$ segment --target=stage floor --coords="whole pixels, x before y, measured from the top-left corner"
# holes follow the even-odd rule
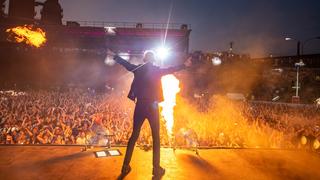
[[[320,179],[320,155],[316,154],[298,151],[282,150],[232,149],[214,149],[200,150],[200,157],[190,150],[177,150],[174,152],[169,148],[161,148],[161,165],[166,169],[166,173],[163,179],[187,180],[206,179],[307,179]],[[93,152],[102,148],[93,149],[85,152],[80,151],[81,147],[67,146],[0,146],[0,180],[11,179],[46,179],[116,179],[119,174],[124,156],[96,158]],[[125,179],[152,179],[152,151],[145,152],[137,147],[134,152],[131,164],[132,171]],[[125,148],[118,148],[123,153],[125,153]]]

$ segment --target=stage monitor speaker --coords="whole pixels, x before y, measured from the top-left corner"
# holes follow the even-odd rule
[[[106,150],[98,151],[94,152],[96,158],[106,157],[111,156],[120,156],[123,154],[117,149],[110,149]]]

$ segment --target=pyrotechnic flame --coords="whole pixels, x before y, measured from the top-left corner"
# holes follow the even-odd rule
[[[35,28],[31,25],[23,25],[25,26],[20,26],[8,29],[5,31],[10,34],[9,35],[8,40],[10,41],[14,41],[20,43],[24,42],[25,43],[32,46],[39,48],[41,46],[47,41],[46,37],[46,33],[40,28]]]
[[[172,135],[173,126],[174,122],[174,114],[173,116],[174,111],[174,107],[176,104],[176,95],[180,90],[179,85],[179,81],[174,75],[170,74],[170,75],[163,76],[161,79],[163,92],[164,100],[164,101],[160,103],[160,105],[162,108],[161,114],[164,118],[166,121],[167,130],[169,137]]]

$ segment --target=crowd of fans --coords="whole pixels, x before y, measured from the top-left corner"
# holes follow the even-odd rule
[[[132,118],[134,103],[127,99],[125,92],[97,93],[91,90],[83,90],[74,88],[67,90],[30,90],[26,92],[6,91],[0,91],[0,144],[48,144],[69,145],[73,144],[126,145],[132,130]],[[189,126],[176,129],[174,137],[177,145],[199,146],[251,147],[257,142],[261,144],[259,139],[255,141],[249,140],[258,134],[269,141],[262,147],[292,148],[300,148],[308,145],[313,146],[314,141],[320,138],[320,129],[319,125],[320,111],[318,107],[309,105],[305,106],[301,105],[294,106],[286,104],[281,104],[250,102],[229,102],[232,106],[223,104],[224,110],[218,109],[212,112],[212,117],[198,117],[209,120],[200,120],[184,123]],[[152,145],[151,130],[147,127],[143,127],[138,141],[139,145]],[[161,145],[170,145],[170,139],[166,130],[165,123],[161,117]],[[255,135],[249,134],[253,131]],[[205,125],[207,121],[210,125]],[[209,112],[200,112],[204,114]]]
[[[264,148],[291,148],[316,149],[320,149],[320,125],[319,121],[320,113],[320,109],[315,105],[304,105],[280,103],[252,101],[235,101],[221,96],[217,96],[212,98],[203,97],[203,100],[196,101],[195,105],[185,105],[191,104],[190,100],[178,102],[179,105],[175,108],[176,114],[176,124],[180,125],[177,129],[179,142],[183,141],[192,145],[196,144],[200,146],[213,147]]]
[[[42,90],[36,91],[30,91],[26,93],[19,93],[12,91],[2,91],[0,95],[1,99],[0,104],[0,125],[1,129],[0,144],[86,144],[99,143],[100,140],[111,141],[116,144],[125,144],[129,135],[131,127],[131,120],[132,109],[123,95],[110,96],[110,94],[98,93],[86,90],[73,89],[68,91],[46,91]]]
[[[320,131],[320,108],[316,105],[298,105],[292,104],[270,103],[253,102],[249,104],[249,107],[246,113],[247,117],[257,124],[256,127],[264,127],[268,126],[273,130],[281,133],[282,142],[277,147],[290,148],[304,148],[319,149]]]

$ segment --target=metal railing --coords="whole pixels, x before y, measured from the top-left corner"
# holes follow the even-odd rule
[[[191,29],[191,24],[181,23],[168,23],[170,24],[164,23],[140,22],[116,22],[96,21],[86,21],[68,20],[63,20],[62,23],[63,25],[67,25],[67,22],[77,23],[81,26],[96,27],[113,27],[132,28],[136,28],[138,23],[142,25],[142,28],[159,29],[164,29],[168,27],[170,29],[182,29],[180,28],[184,25],[186,25],[188,29]],[[24,18],[18,17],[20,18],[15,18],[15,20],[27,21],[32,22],[36,24],[39,23],[41,24],[41,20],[40,19],[36,19]],[[12,21],[13,24],[16,24],[14,23],[16,22]],[[46,25],[50,25],[48,22]],[[55,24],[51,24],[53,27],[54,25]],[[5,23],[9,23],[11,22],[7,22]]]
[[[176,23],[168,23],[170,24],[164,23],[150,23],[132,22],[113,22],[95,21],[79,21],[65,20],[64,19],[63,24],[67,24],[67,22],[72,22],[79,23],[80,25],[80,26],[99,27],[109,27],[135,28],[137,27],[137,24],[141,24],[142,26],[142,28],[159,29],[164,29],[168,27],[170,29],[181,29],[181,26],[186,25],[188,29],[191,29],[191,25],[190,24]]]

